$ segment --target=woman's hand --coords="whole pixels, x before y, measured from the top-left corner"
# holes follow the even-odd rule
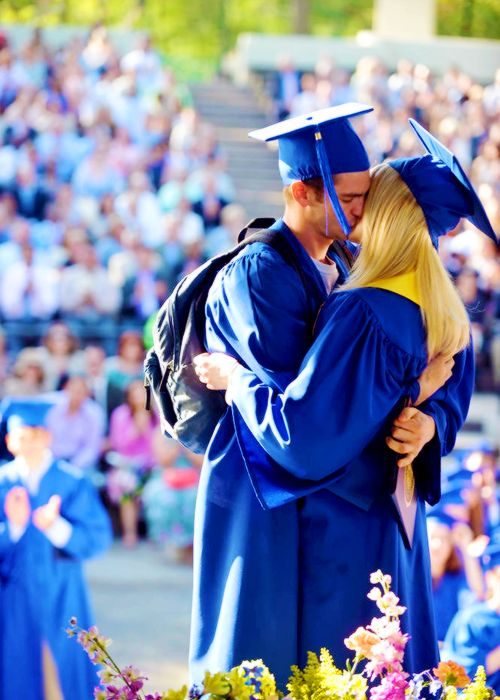
[[[418,379],[420,387],[420,393],[417,400],[414,405],[418,406],[434,394],[440,388],[444,385],[452,375],[453,366],[455,365],[453,357],[446,357],[442,354],[438,354],[432,359]]]
[[[231,374],[240,364],[236,359],[223,353],[216,352],[214,353],[203,353],[193,358],[193,364],[197,375],[200,381],[206,385],[208,389],[217,390],[227,390]]]

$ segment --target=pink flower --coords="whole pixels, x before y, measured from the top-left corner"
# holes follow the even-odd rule
[[[398,617],[404,613],[407,608],[399,605],[399,598],[392,592],[388,590],[381,598],[377,599],[376,603],[381,612],[388,616],[393,617]]]
[[[400,672],[393,672],[384,677],[381,682],[380,685],[370,690],[370,696],[371,700],[404,700],[405,696],[405,692],[409,684],[407,680],[408,674]]]

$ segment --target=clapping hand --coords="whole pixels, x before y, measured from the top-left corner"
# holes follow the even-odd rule
[[[48,529],[56,521],[60,514],[61,498],[59,495],[53,495],[45,505],[39,507],[33,511],[32,519],[34,524],[39,530],[44,531]]]
[[[25,487],[17,486],[9,490],[5,498],[4,507],[5,513],[8,520],[11,524],[24,529],[27,525],[31,514],[31,507],[28,493]]]

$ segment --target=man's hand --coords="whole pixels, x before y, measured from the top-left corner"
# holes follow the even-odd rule
[[[398,460],[398,467],[405,467],[410,465],[423,448],[434,436],[436,430],[434,420],[414,407],[405,407],[393,424],[391,434],[386,440],[387,445],[394,451],[405,456]]]
[[[419,378],[420,392],[417,400],[414,405],[419,405],[426,400],[445,384],[452,375],[453,367],[455,363],[453,357],[446,357],[442,354],[438,354],[431,360]]]
[[[20,528],[26,528],[31,514],[31,509],[29,497],[27,490],[21,486],[16,486],[9,490],[6,496],[4,506],[5,513],[9,523]]]
[[[34,524],[39,530],[44,531],[48,529],[56,521],[60,514],[61,498],[59,495],[53,495],[45,505],[41,506],[34,510],[32,518]]]

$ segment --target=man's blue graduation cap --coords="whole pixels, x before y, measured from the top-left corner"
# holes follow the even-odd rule
[[[47,413],[54,404],[53,401],[46,401],[38,398],[12,398],[6,397],[2,402],[0,406],[0,413],[2,422],[5,422],[7,432],[10,432],[16,428],[21,427],[44,427]]]
[[[350,226],[340,205],[333,183],[332,175],[353,172],[360,172],[370,169],[369,159],[363,144],[351,125],[349,119],[373,111],[373,106],[357,103],[348,103],[334,107],[331,107],[283,121],[249,133],[250,137],[263,141],[278,140],[279,152],[279,167],[282,180],[286,186],[297,180],[306,181],[320,176],[323,180],[334,211],[344,233],[350,233]]]
[[[395,169],[411,191],[423,211],[434,246],[438,247],[438,237],[454,229],[462,218],[466,218],[476,227],[497,243],[497,238],[485,211],[472,185],[455,156],[431,134],[413,119],[409,119],[410,124],[429,155],[421,157],[397,159],[388,163]]]

